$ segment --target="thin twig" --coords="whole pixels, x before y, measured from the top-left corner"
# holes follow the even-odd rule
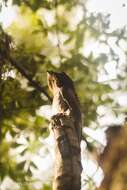
[[[3,110],[2,106],[3,108],[2,103],[2,95],[0,92],[0,144],[2,141],[2,128],[1,124],[3,116]],[[2,69],[3,65],[1,61],[0,64],[0,85],[2,81]],[[2,89],[1,90],[2,92]]]
[[[51,102],[52,100],[52,99],[45,90],[43,86],[40,85],[37,81],[33,80],[31,76],[27,74],[27,72],[13,59],[11,58],[13,57],[9,57],[9,61],[13,67],[14,66],[22,75],[23,76],[29,81],[32,86],[40,92],[44,94]]]
[[[57,11],[58,4],[57,0],[55,0],[54,7],[55,5],[55,10],[56,24],[56,31],[55,29],[57,39],[57,43],[58,53],[60,59],[60,63],[62,59],[61,49],[60,45],[61,41],[60,43],[59,29],[59,19]]]

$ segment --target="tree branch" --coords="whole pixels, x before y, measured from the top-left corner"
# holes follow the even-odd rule
[[[50,101],[51,103],[52,99],[45,90],[43,86],[40,85],[37,81],[33,80],[31,76],[27,74],[27,73],[15,60],[11,57],[9,57],[9,61],[11,65],[15,67],[22,75],[23,76],[29,81],[32,86],[40,92],[44,94]]]
[[[3,115],[3,111],[2,100],[2,96],[0,93],[0,144],[2,141],[2,126],[1,128],[2,125],[1,124]],[[2,79],[2,69],[3,65],[1,61],[0,64],[0,83],[1,85]],[[0,87],[1,87],[2,86],[0,86]]]
[[[57,10],[58,4],[57,0],[55,0],[54,4],[55,12],[56,23],[56,27],[55,30],[56,28],[55,32],[56,32],[57,43],[58,55],[61,63],[62,57],[60,44],[61,42],[60,43],[59,29],[59,18]]]

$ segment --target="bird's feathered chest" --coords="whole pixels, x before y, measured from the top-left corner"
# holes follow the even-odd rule
[[[72,90],[62,88],[58,90],[57,90],[55,94],[54,93],[52,108],[52,114],[62,113],[66,113],[67,115],[71,114],[71,116],[75,119],[79,121],[80,119],[81,121],[81,114],[78,101],[77,98]]]
[[[56,92],[54,98],[53,96],[52,110],[52,115],[59,113],[63,113],[67,111],[68,107],[68,106],[63,97],[60,90],[59,92],[58,90],[57,94]]]
[[[63,88],[61,91],[61,89],[55,93],[53,98],[52,111],[52,115],[57,115],[55,114],[63,113],[67,115],[69,115],[73,118],[74,122],[75,128],[76,129],[79,141],[81,140],[81,124],[82,126],[81,118],[81,114],[78,102],[73,91],[70,91],[66,89],[66,93],[64,93]]]

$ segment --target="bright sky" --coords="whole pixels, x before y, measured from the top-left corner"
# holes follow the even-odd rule
[[[122,26],[127,25],[127,0],[92,0],[88,1],[88,7],[91,12],[101,12],[110,13],[111,15],[111,28],[114,29],[118,27],[124,27]]]
[[[127,18],[127,0],[89,0],[88,3],[88,7],[89,11],[93,12],[97,12],[110,13],[111,15],[111,28],[113,29],[119,27],[123,27],[121,26],[127,25],[127,19],[124,18]],[[16,9],[14,6],[13,9],[10,2],[9,5],[9,6],[4,8],[0,14],[0,21],[4,23],[4,26],[8,26],[15,18],[16,20],[16,15],[17,15],[15,11]],[[2,0],[0,0],[1,3]],[[10,1],[11,3],[11,0]]]

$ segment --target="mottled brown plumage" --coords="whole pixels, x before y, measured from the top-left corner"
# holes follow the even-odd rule
[[[58,73],[50,71],[48,71],[48,84],[49,88],[51,91],[53,95],[53,104],[52,106],[53,114],[62,113],[66,113],[64,114],[70,115],[73,117],[75,124],[75,129],[76,129],[79,141],[81,140],[81,116],[79,100],[78,100],[74,87],[73,82],[64,72]]]

